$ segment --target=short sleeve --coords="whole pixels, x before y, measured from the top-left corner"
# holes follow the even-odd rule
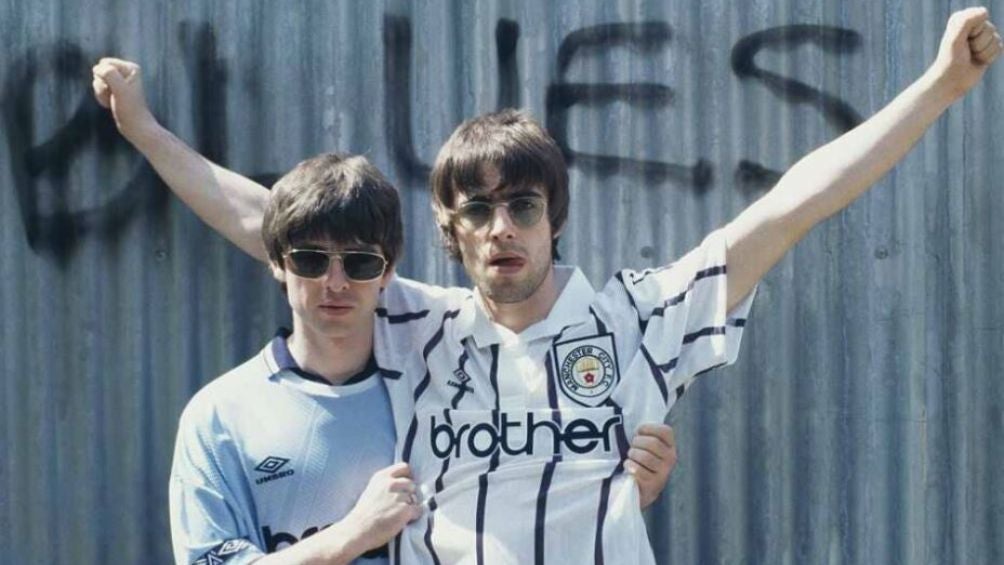
[[[376,311],[375,336],[375,352],[378,364],[383,368],[400,366],[406,363],[415,352],[420,352],[441,329],[445,320],[455,317],[464,303],[473,298],[470,289],[430,285],[395,276],[381,294],[380,303]]]
[[[169,487],[170,522],[175,563],[200,565],[214,563],[239,564],[250,563],[262,557],[265,553],[252,543],[253,527],[249,502],[228,481],[240,475],[234,475],[236,461],[229,461],[227,454],[228,436],[216,423],[212,414],[207,414],[194,399],[182,414],[176,445]]]
[[[667,390],[676,390],[690,385],[695,377],[714,368],[736,362],[746,321],[756,292],[755,288],[732,311],[727,311],[728,281],[726,259],[727,243],[723,232],[719,230],[709,235],[699,246],[671,265],[662,268],[639,271],[623,270],[616,277],[626,294],[629,307],[635,309],[641,333],[641,353],[653,372],[662,376]]]

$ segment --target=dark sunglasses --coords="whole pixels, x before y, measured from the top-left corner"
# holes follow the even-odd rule
[[[357,251],[331,251],[308,249],[293,249],[284,254],[288,267],[295,275],[305,278],[318,278],[323,276],[328,272],[331,261],[335,258],[341,261],[343,271],[347,279],[357,283],[373,281],[381,277],[386,269],[387,261],[382,255],[373,252]]]
[[[541,195],[527,195],[515,197],[498,202],[491,202],[480,200],[473,200],[463,203],[454,213],[454,219],[466,228],[474,230],[481,228],[491,221],[496,206],[505,206],[508,214],[516,226],[523,228],[529,228],[537,224],[542,218],[546,203]]]

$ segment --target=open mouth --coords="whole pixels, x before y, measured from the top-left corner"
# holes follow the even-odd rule
[[[492,258],[489,262],[489,266],[504,269],[520,269],[526,262],[523,258],[516,256],[502,255]]]

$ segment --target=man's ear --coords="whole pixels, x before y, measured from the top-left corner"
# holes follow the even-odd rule
[[[269,266],[271,272],[273,276],[278,282],[282,283],[286,283],[286,273],[284,269],[280,266],[274,262],[270,261]]]
[[[381,291],[386,288],[392,279],[395,275],[395,265],[389,265],[385,271],[380,280],[380,285]]]

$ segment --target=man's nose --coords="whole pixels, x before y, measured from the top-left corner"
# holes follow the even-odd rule
[[[508,205],[499,204],[492,207],[492,215],[489,221],[489,234],[492,239],[508,239],[514,237],[516,227],[509,213]]]
[[[344,271],[344,268],[340,257],[332,257],[325,276],[325,285],[330,289],[334,291],[341,291],[347,289],[350,282]]]

